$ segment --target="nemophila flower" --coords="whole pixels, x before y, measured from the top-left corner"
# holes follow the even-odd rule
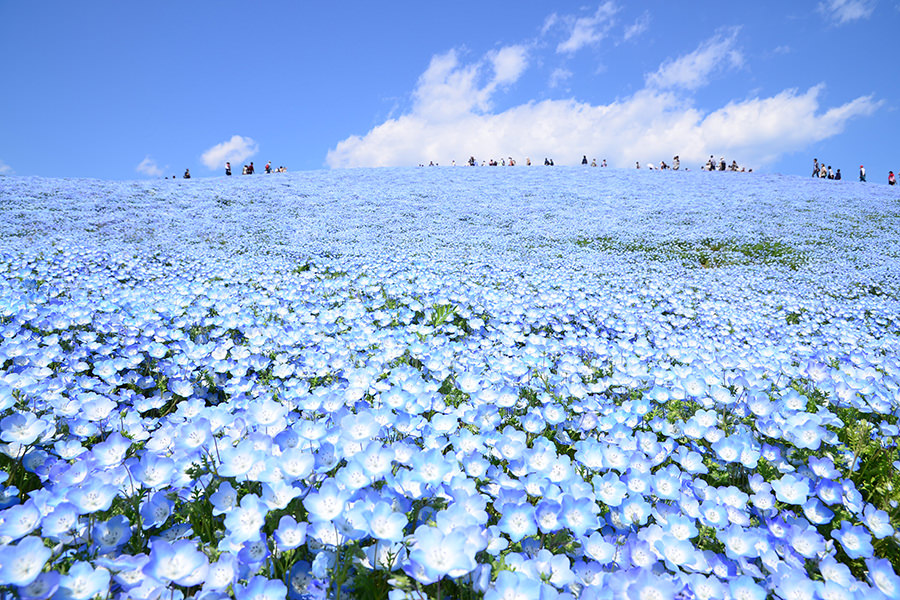
[[[168,499],[162,490],[153,494],[145,500],[140,509],[140,513],[142,520],[142,529],[148,529],[156,527],[161,527],[173,513],[174,503]]]
[[[203,583],[203,591],[220,592],[226,590],[229,586],[233,585],[237,577],[238,567],[236,556],[228,551],[220,554],[217,561],[208,565],[206,577]]]
[[[8,537],[14,540],[21,538],[36,529],[41,522],[41,512],[37,505],[31,499],[22,504],[13,506],[0,512],[0,537]]]
[[[551,533],[558,530],[562,527],[559,519],[561,511],[561,505],[554,500],[544,499],[539,502],[535,507],[534,512],[535,519],[539,530],[543,533]]]
[[[676,584],[670,576],[666,575],[659,575],[648,569],[641,569],[634,574],[625,584],[624,597],[628,600],[642,600],[647,599],[674,600],[676,594],[682,586]]]
[[[183,398],[188,398],[192,396],[194,392],[193,384],[189,381],[184,379],[174,379],[167,381],[168,389],[174,394]]]
[[[792,548],[799,554],[805,558],[810,559],[815,557],[825,550],[826,545],[826,541],[818,532],[815,528],[811,527],[794,526],[789,530],[787,539],[790,543]]]
[[[730,595],[736,600],[764,600],[767,596],[766,589],[760,585],[749,575],[741,575],[733,578],[729,578],[727,584]]]
[[[836,481],[828,479],[822,479],[817,482],[815,490],[816,495],[824,502],[829,505],[833,505],[839,503],[842,499],[843,489],[840,484]]]
[[[144,486],[151,489],[162,487],[170,483],[176,472],[176,464],[171,458],[157,455],[151,452],[145,452],[137,463],[132,466],[130,470],[135,480]]]
[[[213,507],[212,514],[215,516],[223,514],[230,511],[237,503],[237,494],[230,482],[224,481],[219,486],[215,492],[209,498]]]
[[[700,519],[703,524],[715,528],[721,528],[727,526],[729,522],[727,509],[724,506],[714,501],[706,500],[700,504]]]
[[[245,479],[251,471],[265,461],[264,455],[254,448],[250,440],[244,440],[236,446],[220,448],[218,452],[221,462],[218,468],[219,475],[226,477],[235,477],[239,479]]]
[[[284,600],[288,593],[287,587],[281,580],[271,580],[259,575],[250,579],[247,585],[235,584],[234,589],[235,600]]]
[[[245,542],[257,537],[264,522],[268,509],[256,494],[246,494],[241,498],[239,506],[233,508],[226,514],[224,523],[230,538],[236,542]]]
[[[269,550],[266,538],[262,533],[257,538],[249,540],[243,543],[237,555],[238,562],[252,572],[259,570],[264,562],[272,554]],[[329,527],[332,531],[334,527]]]
[[[50,424],[46,421],[30,412],[19,413],[17,412],[0,420],[0,437],[3,441],[25,445],[33,444],[48,428]]]
[[[790,474],[786,474],[779,479],[771,482],[772,487],[778,500],[788,504],[801,505],[805,503],[811,490],[809,481],[806,477]]]
[[[21,600],[46,600],[52,597],[59,588],[60,575],[57,571],[41,572],[37,576],[32,582],[27,585],[19,587],[17,591]]]
[[[82,514],[92,513],[109,509],[118,491],[116,487],[112,485],[104,483],[98,479],[90,479],[68,492],[67,496],[71,503],[75,505]]]
[[[507,534],[512,542],[517,542],[525,537],[537,534],[537,525],[534,506],[527,504],[517,504],[509,503],[503,505],[500,510],[501,516],[498,525],[501,531]]]
[[[844,588],[848,588],[854,580],[849,567],[843,563],[838,561],[831,555],[827,555],[819,561],[818,566],[819,572],[826,581],[834,582]]]
[[[842,521],[839,530],[832,530],[832,537],[840,542],[841,546],[845,552],[851,559],[864,558],[868,558],[872,556],[873,550],[870,534],[862,526],[854,526],[846,521]]]
[[[665,533],[663,536],[653,542],[652,546],[662,557],[671,570],[676,571],[684,565],[692,564],[695,560],[696,550],[693,544],[687,540],[681,540]]]
[[[282,452],[278,459],[278,466],[288,479],[296,481],[308,477],[313,471],[315,464],[315,457],[309,452],[296,448],[290,448]]]
[[[863,511],[863,522],[868,527],[872,534],[876,539],[882,539],[894,534],[894,529],[891,524],[889,515],[884,511],[877,509],[872,503],[867,503]]]
[[[283,515],[279,521],[278,526],[274,533],[274,537],[279,550],[290,550],[296,548],[305,543],[308,523],[298,523],[291,515]]]
[[[208,570],[209,561],[206,555],[197,549],[194,542],[189,540],[181,540],[170,542],[155,540],[150,543],[149,560],[142,570],[148,576],[163,581],[170,581],[178,585],[189,586],[197,585],[203,582]]]
[[[652,477],[654,494],[659,498],[663,499],[674,500],[680,496],[681,482],[681,473],[674,465],[670,465],[670,467],[658,470]]]
[[[109,593],[110,574],[108,570],[102,567],[94,569],[88,562],[79,561],[70,567],[68,573],[60,577],[59,586],[57,594],[68,600],[85,600],[99,596],[105,597]]]
[[[514,571],[501,571],[495,580],[484,594],[484,600],[540,600],[542,589],[538,581],[522,573]]]
[[[861,493],[857,490],[853,481],[849,479],[846,479],[841,482],[842,492],[842,502],[845,507],[854,514],[860,514],[863,510],[863,499]]]
[[[814,600],[816,595],[816,587],[814,582],[808,578],[805,572],[799,569],[792,568],[783,563],[775,574],[773,578],[775,590],[782,598],[787,598],[801,600]]]
[[[463,531],[455,531],[445,534],[435,527],[421,525],[415,531],[411,540],[412,545],[409,551],[409,566],[403,565],[404,570],[412,577],[421,583],[427,584],[435,582],[447,575],[451,577],[460,577],[473,570],[477,565],[475,558],[476,549],[467,545],[467,537]]]
[[[589,530],[600,528],[601,524],[598,516],[599,508],[592,500],[586,497],[575,498],[568,494],[564,494],[561,499],[560,523],[567,528],[577,537],[581,537]]]
[[[724,544],[726,556],[731,558],[754,557],[758,554],[755,545],[758,535],[756,531],[745,528],[735,524],[732,524],[726,528],[716,531],[716,537]]]
[[[642,495],[629,495],[621,504],[619,509],[621,514],[622,521],[627,525],[642,525],[646,523],[650,515],[651,508]]]
[[[368,529],[368,533],[375,539],[392,543],[398,543],[403,539],[404,533],[404,529],[408,523],[407,517],[402,513],[394,511],[392,507],[386,502],[380,501],[364,511],[363,514]]]
[[[335,518],[345,509],[346,503],[350,497],[350,493],[340,488],[333,479],[327,479],[317,490],[310,492],[303,501],[304,506],[308,511],[311,520],[329,521]]]
[[[812,524],[819,525],[831,522],[834,514],[819,498],[813,496],[803,504],[803,513]]]
[[[618,475],[611,471],[599,476],[595,476],[592,481],[597,500],[608,506],[613,507],[619,506],[627,494],[627,488]]]
[[[107,437],[105,441],[99,443],[93,446],[91,453],[96,460],[98,465],[105,467],[121,464],[125,457],[127,451],[132,442],[117,432],[114,432]]]
[[[41,539],[35,536],[29,536],[22,539],[16,544],[6,544],[0,547],[0,585],[9,586],[27,586],[35,581],[52,554],[51,550],[44,545]]]
[[[881,558],[867,558],[865,562],[868,570],[867,577],[870,582],[888,598],[895,598],[900,596],[900,577],[895,573],[891,564],[887,559]]]
[[[128,520],[124,515],[117,515],[106,521],[100,522],[95,525],[92,531],[92,539],[98,550],[101,554],[111,552],[123,545],[128,541],[132,534],[131,525]]]

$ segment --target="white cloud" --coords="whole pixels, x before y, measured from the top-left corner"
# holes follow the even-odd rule
[[[640,161],[668,160],[678,153],[684,166],[697,168],[713,153],[735,159],[740,163],[756,167],[764,166],[786,153],[800,150],[809,144],[840,133],[849,119],[870,114],[881,104],[869,96],[860,97],[840,106],[824,109],[819,104],[821,85],[803,92],[787,90],[773,96],[735,101],[713,111],[702,111],[675,86],[691,87],[670,74],[666,86],[650,85],[632,95],[606,105],[593,105],[572,100],[549,100],[523,104],[498,113],[489,112],[493,82],[479,88],[476,77],[484,61],[472,65],[460,64],[454,51],[434,58],[414,94],[417,100],[411,113],[387,120],[364,135],[347,137],[328,152],[326,160],[330,167],[387,166],[413,165],[432,160],[444,164],[464,162],[470,155],[483,159],[511,156],[521,161],[526,157],[541,161],[547,155],[560,164],[575,164],[583,154],[607,159],[611,165],[626,167]],[[702,45],[731,51],[729,38]],[[696,61],[707,73],[719,62]],[[653,75],[662,80],[662,69]]]
[[[212,170],[224,168],[225,162],[228,161],[238,163],[254,155],[258,152],[258,144],[251,138],[238,135],[234,135],[230,140],[220,143],[205,151],[201,157],[202,163]]]
[[[853,21],[870,17],[874,11],[875,5],[875,0],[827,0],[824,2],[820,2],[817,9],[828,18],[834,20],[838,25]]]
[[[633,24],[625,28],[624,35],[624,41],[628,41],[633,38],[645,32],[649,29],[650,19],[650,14],[646,10],[643,15],[636,20]]]
[[[0,161],[0,175],[12,175],[14,172],[12,168],[1,160]]]
[[[428,115],[431,120],[452,120],[473,111],[483,112],[490,109],[490,97],[499,87],[510,85],[518,79],[527,67],[527,49],[519,45],[505,47],[489,53],[477,63],[461,65],[456,51],[452,50],[444,54],[434,56],[425,72],[419,79],[414,95],[414,113]],[[490,78],[485,75],[488,71],[492,72]]]
[[[597,44],[605,37],[613,23],[613,18],[620,8],[611,0],[600,5],[593,16],[570,20],[571,31],[568,38],[557,46],[557,53],[573,53],[586,46]],[[544,31],[550,29],[545,21]],[[554,19],[551,25],[555,23],[557,19]]]
[[[494,83],[498,85],[506,85],[514,83],[521,75],[527,67],[527,49],[521,45],[515,45],[502,48],[489,54],[489,58],[494,67]]]
[[[157,177],[162,175],[163,171],[157,164],[148,154],[135,169],[138,172],[150,176]]]
[[[743,55],[735,48],[738,29],[733,27],[727,35],[719,34],[704,42],[693,52],[673,60],[668,60],[661,65],[656,72],[647,75],[645,79],[648,86],[660,89],[671,88],[678,88],[693,90],[705,85],[714,72],[730,67],[740,67],[743,63]]]

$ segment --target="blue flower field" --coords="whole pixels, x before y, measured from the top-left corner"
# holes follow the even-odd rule
[[[887,186],[757,174],[530,167],[459,168],[354,170],[145,182],[0,178],[0,585],[22,599],[437,599],[871,599],[900,597],[900,428],[900,195]]]

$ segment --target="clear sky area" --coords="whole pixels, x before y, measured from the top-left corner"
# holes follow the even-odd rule
[[[329,168],[393,166],[508,159],[577,164],[586,156],[619,168],[680,158],[682,168],[697,169],[712,155],[758,171],[810,175],[814,158],[841,169],[845,179],[857,179],[860,164],[866,165],[870,182],[886,183],[888,170],[900,171],[900,53],[900,0],[767,1],[732,3],[624,2],[270,2],[191,1],[187,2],[23,2],[0,0],[0,56],[5,57],[0,84],[0,174],[117,179],[163,178],[191,170],[195,177],[221,176],[227,159],[240,174],[241,164],[284,166],[290,171]]]

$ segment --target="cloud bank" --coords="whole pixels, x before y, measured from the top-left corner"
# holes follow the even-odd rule
[[[201,160],[205,166],[212,170],[223,169],[226,161],[230,162],[239,163],[258,153],[258,144],[251,138],[238,135],[234,135],[230,140],[220,143],[205,151],[201,156]]]
[[[525,47],[509,47],[486,55],[472,64],[462,63],[455,49],[434,57],[413,92],[414,103],[408,114],[387,120],[364,135],[347,137],[326,154],[329,167],[402,166],[434,161],[443,164],[464,162],[471,154],[478,160],[512,157],[523,163],[525,156],[540,162],[551,156],[557,164],[577,164],[583,155],[607,160],[611,166],[630,167],[636,162],[670,160],[677,153],[686,167],[697,168],[712,154],[728,157],[750,167],[764,167],[783,155],[840,133],[851,118],[872,114],[881,103],[866,95],[835,107],[821,107],[822,84],[804,90],[788,89],[769,97],[754,97],[735,100],[713,110],[701,110],[690,95],[719,73],[743,67],[744,58],[737,45],[737,28],[713,36],[688,54],[664,61],[655,72],[645,75],[645,88],[612,103],[595,105],[572,99],[533,101],[493,113],[492,97],[500,87],[513,84],[529,66]],[[556,15],[544,27],[555,27]],[[563,81],[567,74],[560,72],[557,81]]]

